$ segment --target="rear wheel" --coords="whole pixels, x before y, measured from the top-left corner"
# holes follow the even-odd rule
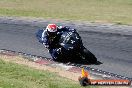
[[[83,58],[90,63],[92,63],[92,64],[97,62],[97,57],[96,59],[95,55],[93,55],[90,51],[85,48],[83,50]]]

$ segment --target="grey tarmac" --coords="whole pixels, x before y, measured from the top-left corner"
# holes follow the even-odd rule
[[[0,17],[0,49],[4,49],[13,50],[18,52],[22,52],[36,55],[41,56],[45,56],[50,58],[50,56],[49,54],[43,45],[39,43],[35,37],[35,32],[39,29],[46,27],[47,24],[50,23],[55,23],[63,25],[72,26],[70,27],[76,28],[82,38],[83,42],[85,47],[91,51],[91,52],[99,59],[97,60],[103,63],[99,65],[89,65],[89,67],[97,68],[102,70],[125,76],[132,78],[132,31],[132,26],[122,25],[109,24],[101,23],[93,23],[82,21],[84,22],[78,21],[65,21],[54,19],[56,20],[37,18],[28,18],[10,17]]]

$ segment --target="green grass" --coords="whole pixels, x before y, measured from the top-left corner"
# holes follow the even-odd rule
[[[0,88],[81,88],[79,84],[79,83],[73,81],[69,79],[63,78],[54,73],[51,73],[47,71],[42,71],[31,68],[25,66],[12,63],[2,61],[1,59],[0,62]],[[94,88],[92,87],[87,87],[90,88]]]
[[[120,24],[132,24],[132,0],[0,0],[0,15],[3,16],[22,16],[39,17],[56,19],[71,20],[83,20],[95,22],[95,21],[112,22]]]

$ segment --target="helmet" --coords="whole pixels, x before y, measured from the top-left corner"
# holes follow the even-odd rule
[[[57,32],[57,28],[56,24],[48,24],[48,26],[46,28],[48,32]]]
[[[57,32],[57,25],[55,24],[48,24],[48,26],[46,28],[47,32],[49,36],[49,37],[53,37],[56,36]]]

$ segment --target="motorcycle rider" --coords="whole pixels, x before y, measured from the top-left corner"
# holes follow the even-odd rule
[[[76,30],[71,28],[67,26],[61,27],[63,26],[58,26],[55,24],[48,24],[46,28],[47,29],[43,29],[41,40],[42,40],[41,43],[45,45],[45,46],[49,51],[49,52],[51,55],[53,60],[57,60],[62,58],[59,57],[62,50],[64,50],[59,46],[58,42],[59,44],[59,40],[61,36],[61,35],[64,31],[69,32],[76,32],[77,34]]]

